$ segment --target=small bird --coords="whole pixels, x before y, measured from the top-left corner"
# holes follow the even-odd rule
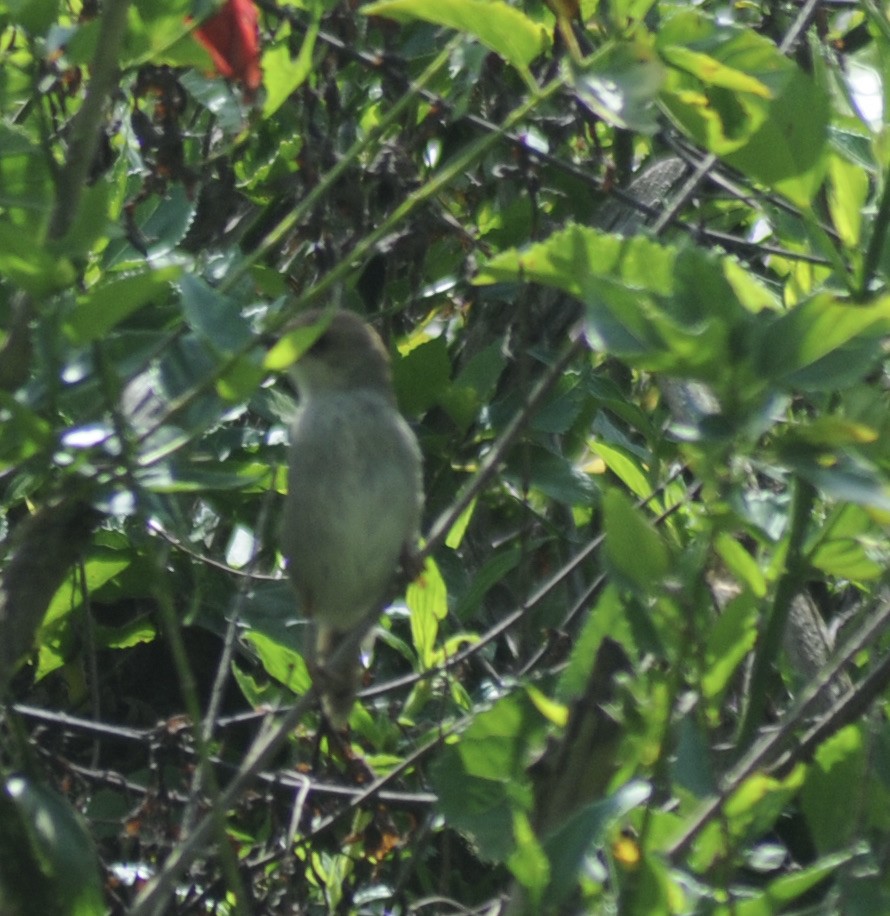
[[[399,562],[410,559],[416,546],[423,500],[421,456],[416,437],[398,410],[393,388],[389,355],[378,334],[356,314],[346,311],[308,310],[287,328],[320,327],[320,335],[290,369],[300,399],[291,430],[288,488],[281,528],[282,551],[303,612],[315,629],[308,662],[326,714],[335,725],[344,724],[357,694],[361,670],[359,644],[376,620]],[[342,658],[331,660],[338,647],[349,636],[355,648]]]

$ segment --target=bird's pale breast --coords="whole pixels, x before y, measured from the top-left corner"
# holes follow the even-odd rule
[[[288,570],[303,605],[301,610],[318,622],[344,632],[357,624],[383,598],[405,544],[412,543],[418,532],[421,500],[420,454],[413,432],[387,399],[374,391],[314,393],[300,408],[293,425],[288,495],[285,508],[289,523],[283,526],[282,547],[288,562]]]

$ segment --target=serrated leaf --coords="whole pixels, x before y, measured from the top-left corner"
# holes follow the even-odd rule
[[[63,327],[70,340],[76,344],[84,344],[99,339],[132,314],[151,302],[169,296],[170,286],[180,275],[180,267],[171,266],[113,279],[96,287],[77,299],[75,306],[65,319]]]
[[[573,224],[539,243],[502,253],[482,267],[475,282],[481,285],[509,280],[538,282],[561,289],[586,304],[586,329],[592,346],[650,370],[694,377],[728,386],[734,384],[726,368],[740,363],[739,347],[754,316],[738,302],[723,270],[721,258],[693,249],[660,245],[642,237],[624,238]]]
[[[189,325],[222,352],[233,352],[245,346],[252,338],[251,330],[241,313],[240,307],[236,300],[219,292],[208,285],[204,280],[189,273],[184,273],[180,280],[181,302],[184,316]]]

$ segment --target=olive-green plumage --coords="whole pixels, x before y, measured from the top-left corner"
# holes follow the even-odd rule
[[[302,610],[315,627],[314,657],[309,661],[327,714],[338,724],[344,721],[352,707],[361,671],[358,649],[333,665],[330,660],[345,636],[359,629],[366,633],[373,625],[402,556],[416,545],[422,505],[421,457],[416,438],[397,408],[391,380],[390,360],[382,341],[369,325],[353,313],[338,310],[331,315],[315,310],[302,314],[294,325],[325,327],[316,341],[291,369],[300,399],[291,434],[288,491],[281,528],[282,549]]]

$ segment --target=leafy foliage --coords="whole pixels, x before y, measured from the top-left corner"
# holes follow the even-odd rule
[[[698,3],[383,0],[361,7],[329,0],[117,0],[107,3],[0,0],[0,681],[3,687],[0,910],[17,914],[39,904],[52,912],[583,912],[744,914],[889,911],[890,743],[886,726],[890,432],[885,355],[890,316],[886,130],[881,107],[890,30],[877,6]],[[395,591],[370,651],[366,686],[342,735],[321,721],[302,651],[303,627],[276,548],[293,393],[279,376],[309,342],[281,329],[308,305],[331,304],[365,313],[390,345],[397,395],[423,446],[427,500],[423,573]]]

